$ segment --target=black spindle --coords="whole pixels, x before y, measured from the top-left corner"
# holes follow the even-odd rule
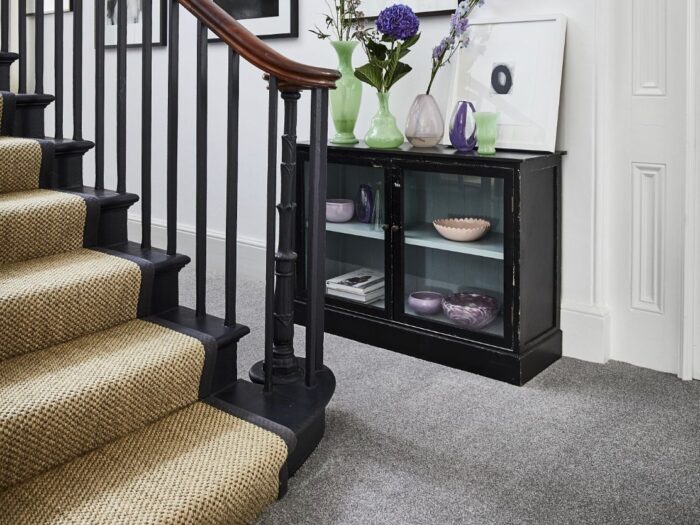
[[[293,382],[303,377],[303,372],[294,354],[294,290],[297,255],[294,249],[294,234],[296,210],[295,194],[296,168],[296,153],[297,105],[301,95],[299,91],[285,91],[282,95],[284,102],[284,134],[282,138],[282,159],[280,181],[280,202],[278,206],[279,218],[279,234],[278,247],[275,257],[275,269],[276,281],[275,285],[274,336],[273,366],[276,380],[285,382]]]
[[[82,140],[82,102],[83,94],[82,90],[83,62],[83,5],[82,0],[73,0],[74,11],[73,16],[73,140]]]
[[[102,0],[95,3],[95,45],[96,49],[95,68],[95,183],[96,190],[104,190],[104,139],[105,119],[104,114],[105,92],[105,4]]]
[[[9,51],[9,29],[10,25],[9,0],[2,0],[0,3],[0,30],[1,34],[0,43],[0,51],[5,52]]]
[[[56,139],[63,139],[63,123],[64,101],[63,90],[64,78],[63,55],[64,21],[62,1],[56,0],[55,4],[54,29],[54,38],[55,36],[54,48],[55,100],[54,99],[55,113],[55,131],[54,135]]]
[[[142,248],[147,249],[151,248],[152,190],[152,57],[152,2],[147,1],[143,3],[142,52],[142,170],[141,197],[142,231]]]
[[[18,0],[18,40],[19,68],[18,89],[20,93],[27,93],[27,15],[26,0]]]
[[[196,313],[197,317],[206,317],[206,279],[207,257],[207,122],[208,100],[207,94],[208,86],[207,79],[208,71],[208,29],[199,21],[198,26],[197,51],[197,102],[196,125]]]
[[[238,200],[239,109],[240,75],[239,77],[240,57],[234,50],[229,49],[228,90],[227,146],[227,177],[226,200],[226,250],[225,273],[225,326],[234,326],[236,322],[237,250],[237,222]]]
[[[264,388],[265,392],[271,392],[273,384],[273,350],[274,328],[274,289],[275,277],[274,273],[275,257],[276,219],[275,207],[276,195],[277,164],[278,86],[278,81],[276,77],[270,75],[269,86],[269,115],[268,138],[268,169],[267,192],[267,225],[266,248],[266,281],[265,304],[265,354],[264,367],[265,379]]]
[[[306,380],[309,387],[314,383],[316,371],[322,369],[323,363],[325,288],[325,230],[326,220],[325,207],[327,180],[327,153],[328,89],[315,88],[312,93],[312,104],[309,188],[308,262],[307,269],[308,297],[306,339]]]
[[[177,165],[178,151],[178,99],[179,95],[178,84],[179,30],[179,0],[171,0],[170,4],[169,45],[168,111],[167,168],[167,254],[175,255],[177,248],[177,187],[178,169]]]
[[[44,35],[45,31],[44,0],[35,0],[35,93],[40,94],[44,92]]]
[[[127,38],[127,0],[118,0],[117,29],[117,192],[126,192],[126,152],[127,114],[127,62],[126,58]]]

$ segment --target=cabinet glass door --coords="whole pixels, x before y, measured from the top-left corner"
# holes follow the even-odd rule
[[[328,163],[326,258],[325,272],[327,301],[332,304],[359,309],[364,309],[383,314],[386,308],[387,290],[388,286],[385,272],[386,250],[386,196],[384,186],[384,169],[351,165]]]
[[[410,316],[410,323],[423,324],[435,329],[469,337],[478,334],[484,338],[505,336],[504,323],[504,180],[496,178],[405,170],[403,184],[403,271],[403,315]],[[479,235],[478,230],[468,229],[462,221],[447,222],[440,234],[433,221],[450,219],[476,219],[488,222],[488,229],[483,236],[475,240],[466,240]],[[470,227],[487,226],[484,222],[474,222]]]

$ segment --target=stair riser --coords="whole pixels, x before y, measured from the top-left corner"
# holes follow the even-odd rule
[[[13,62],[18,59],[18,55],[11,53],[0,53],[0,91],[10,91],[10,68]]]
[[[0,91],[9,91],[10,87],[10,67],[6,65],[0,64]]]
[[[44,113],[45,107],[40,105],[24,106],[17,105],[13,130],[13,136],[29,138],[43,138],[45,135],[45,118]]]
[[[83,159],[84,151],[75,152],[57,153],[54,161],[51,185],[52,188],[72,189],[78,189],[83,186],[83,180],[82,176],[83,170]]]
[[[106,247],[127,242],[127,215],[129,206],[116,208],[103,208],[101,212],[98,239],[99,246]]]
[[[152,315],[157,315],[177,307],[179,303],[179,272],[181,268],[173,267],[166,270],[156,271],[153,286],[153,294],[151,304],[151,311]]]
[[[212,391],[217,392],[232,385],[236,380],[238,376],[237,371],[237,342],[233,342],[219,347],[216,360],[216,369],[213,384]]]

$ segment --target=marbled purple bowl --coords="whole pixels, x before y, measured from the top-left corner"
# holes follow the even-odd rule
[[[328,199],[326,203],[326,215],[327,221],[335,223],[342,223],[350,221],[355,216],[355,205],[354,201],[347,199]]]
[[[444,297],[443,295],[435,292],[423,291],[411,293],[408,299],[408,305],[417,315],[432,315],[437,313],[441,310]]]
[[[484,328],[495,320],[498,314],[499,308],[498,301],[493,297],[476,293],[457,293],[443,299],[442,306],[445,315],[457,324],[462,327],[473,330],[478,330]]]

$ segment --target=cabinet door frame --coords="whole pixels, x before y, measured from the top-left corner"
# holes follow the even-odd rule
[[[516,172],[511,168],[479,165],[469,166],[453,162],[438,163],[432,162],[429,166],[419,161],[401,159],[394,162],[400,181],[400,186],[395,201],[396,212],[400,220],[397,225],[401,228],[392,236],[394,271],[394,320],[399,323],[416,327],[436,333],[512,351],[517,351],[518,345],[514,345],[514,336],[517,332],[517,294],[515,293],[517,274],[514,263],[515,235],[516,222],[514,212],[515,200],[513,180]],[[502,307],[504,321],[503,336],[471,331],[458,327],[432,321],[408,314],[404,310],[405,282],[405,208],[404,204],[405,178],[406,171],[413,171],[440,174],[440,173],[502,180],[504,184],[503,195],[504,252],[502,277],[503,281],[503,303]]]
[[[307,193],[306,174],[305,164],[310,160],[307,150],[298,153],[297,164],[297,186],[296,191],[297,207],[296,236],[295,243],[297,251],[297,276],[295,290],[296,298],[303,301],[307,300],[306,274],[307,270],[306,253],[306,211],[305,206]],[[327,307],[340,311],[392,321],[393,301],[395,294],[393,289],[391,229],[385,231],[384,242],[384,266],[386,287],[385,292],[385,306],[383,310],[370,306],[343,300],[326,294],[325,298]],[[388,191],[390,179],[389,168],[352,155],[344,155],[340,152],[329,151],[328,164],[350,165],[368,169],[382,169],[384,178],[384,196],[385,215],[387,224],[391,224],[393,204],[391,197],[391,191]]]

